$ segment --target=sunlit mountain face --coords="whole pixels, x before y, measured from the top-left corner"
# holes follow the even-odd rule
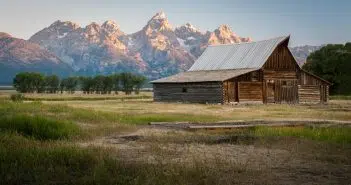
[[[28,41],[14,38],[4,32],[0,34],[2,44],[0,50],[0,63],[6,71],[15,71],[7,73],[7,76],[13,76],[13,73],[22,70],[30,70],[48,73],[52,73],[85,75],[108,74],[116,72],[130,72],[142,74],[146,76],[150,79],[156,79],[162,77],[171,75],[189,69],[194,62],[202,53],[208,45],[231,44],[251,41],[251,37],[242,37],[238,35],[227,25],[221,25],[216,29],[212,31],[203,31],[198,29],[193,25],[189,23],[175,27],[169,22],[164,12],[159,12],[152,17],[141,30],[130,34],[125,33],[115,21],[109,20],[101,24],[94,22],[84,27],[69,21],[57,21],[45,28],[34,34]],[[319,47],[307,46],[292,48],[292,52],[301,64],[305,61],[310,52],[315,51]]]

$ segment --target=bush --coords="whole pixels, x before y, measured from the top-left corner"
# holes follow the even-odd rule
[[[34,117],[23,115],[17,115],[15,116],[4,117],[0,118],[0,131],[4,130],[5,131],[16,132],[22,135],[32,137],[41,140],[54,140],[68,138],[72,136],[77,133],[79,129],[78,126],[70,122],[66,122],[62,121],[46,119],[39,116]]]
[[[15,102],[22,102],[25,98],[26,97],[22,94],[12,94],[10,97],[11,100]]]

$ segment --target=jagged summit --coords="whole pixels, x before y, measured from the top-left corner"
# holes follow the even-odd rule
[[[218,28],[220,30],[227,31],[231,31],[231,29],[229,25],[225,24],[221,24]]]
[[[114,21],[112,20],[108,20],[104,22],[101,26],[101,27],[106,28],[108,28],[119,29],[119,25]]]
[[[223,25],[214,31],[202,32],[190,23],[186,23],[173,29],[164,11],[160,11],[151,17],[146,24],[141,30],[131,34],[126,34],[122,32],[119,25],[114,20],[107,20],[101,24],[94,22],[84,27],[80,27],[76,24],[68,21],[57,21],[49,27],[42,30],[31,37],[30,41],[38,44],[54,53],[63,61],[68,64],[76,71],[88,71],[89,75],[93,73],[107,73],[110,71],[117,71],[121,70],[132,71],[145,74],[150,78],[159,78],[161,76],[169,75],[174,72],[187,70],[204,50],[210,44],[226,44],[244,42],[245,38],[240,37],[233,33],[228,25]]]
[[[85,27],[87,28],[96,28],[100,27],[100,24],[99,24],[95,22],[92,22]]]
[[[224,36],[232,36],[230,35],[236,36],[236,33],[233,32],[229,25],[225,24],[223,24],[219,26],[215,31],[216,33]]]
[[[157,31],[161,31],[172,30],[172,26],[170,25],[166,16],[164,12],[162,11],[157,13],[148,21],[148,22],[146,26],[143,28],[148,32]]]
[[[189,22],[176,28],[176,30],[181,30],[189,32],[200,32],[198,33],[202,32],[190,23]]]
[[[119,35],[124,34],[120,29],[120,27],[116,22],[112,20],[107,20],[109,21],[105,21],[101,26],[101,28],[105,30],[108,34],[117,34]]]
[[[190,30],[195,31],[200,31],[192,25],[193,24],[188,23],[187,22],[184,26]]]
[[[58,20],[56,21],[49,26],[50,27],[58,27],[62,26],[69,27],[73,29],[77,29],[80,28],[80,25],[76,23],[69,21],[64,21]]]
[[[162,9],[161,11],[155,14],[151,19],[154,20],[163,19],[167,19],[167,17],[164,11]]]

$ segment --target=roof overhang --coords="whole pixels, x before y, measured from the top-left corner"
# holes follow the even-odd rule
[[[208,82],[222,82],[250,72],[258,70],[257,68],[250,68],[248,69],[240,69],[220,70],[216,70],[196,71],[189,71],[180,73],[175,75],[160,79],[149,82],[152,83],[187,83]]]
[[[325,80],[318,76],[306,71],[307,70],[303,70],[301,67],[301,70],[309,75],[310,75],[328,84],[328,85],[332,85],[334,84],[330,82],[326,80]]]

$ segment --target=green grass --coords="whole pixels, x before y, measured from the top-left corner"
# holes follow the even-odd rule
[[[351,144],[351,128],[349,127],[340,128],[336,127],[330,127],[326,128],[320,127],[309,127],[305,126],[307,127],[255,127],[254,129],[250,130],[250,132],[257,136],[292,136],[302,138],[315,140],[319,141],[323,141],[346,144],[345,143]]]
[[[20,134],[42,140],[52,140],[63,139],[75,136],[79,131],[79,127],[71,122],[61,121],[50,119],[44,118],[40,116],[17,115],[15,116],[5,116],[0,118],[0,131],[12,132],[16,132]]]
[[[135,185],[151,185],[192,184],[206,185],[207,184],[233,184],[240,180],[234,175],[243,172],[233,167],[224,169],[214,164],[207,164],[204,162],[200,162],[193,166],[174,164],[152,164],[129,162],[110,155],[111,151],[99,148],[81,148],[66,144],[49,142],[40,142],[20,136],[11,134],[0,134],[0,174],[1,184],[25,184],[29,185],[64,184],[73,184],[77,185],[84,184],[112,184]]]
[[[351,95],[334,95],[329,97],[331,98],[329,99],[334,100],[351,100]]]
[[[120,101],[126,100],[130,100],[134,99],[136,100],[145,99],[149,99],[153,97],[151,96],[145,95],[142,95],[138,96],[112,96],[114,97],[108,96],[103,96],[99,97],[95,96],[91,97],[85,96],[87,97],[82,96],[64,97],[66,96],[58,97],[25,97],[24,100],[31,101],[82,101],[87,100],[91,101],[96,100],[94,101],[105,100],[122,100]]]
[[[165,121],[179,121],[202,122],[209,122],[219,120],[217,117],[209,115],[204,115],[202,116],[190,114],[177,113],[155,114],[157,113],[118,113],[106,111],[99,111],[90,109],[80,108],[74,108],[64,105],[53,105],[45,104],[38,102],[24,103],[20,103],[5,101],[0,102],[0,116],[11,115],[16,115],[19,113],[27,115],[37,115],[44,116],[50,118],[69,121],[80,122],[95,124],[115,123],[120,124],[138,125],[143,124],[147,124],[150,122]]]

